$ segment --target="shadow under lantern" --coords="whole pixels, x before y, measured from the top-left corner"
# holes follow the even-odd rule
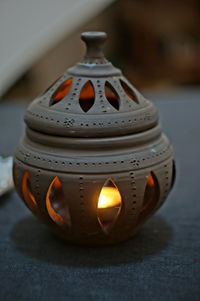
[[[142,96],[129,82],[118,69],[106,60],[102,52],[102,47],[106,38],[106,34],[102,32],[86,32],[81,35],[82,40],[87,44],[87,50],[84,59],[68,70],[46,91],[29,105],[25,115],[26,133],[19,145],[14,160],[14,180],[17,191],[27,206],[36,216],[47,224],[57,236],[65,240],[80,244],[97,245],[112,244],[126,239],[135,234],[139,227],[162,205],[173,185],[175,175],[174,152],[167,138],[161,131],[157,110],[153,104]]]

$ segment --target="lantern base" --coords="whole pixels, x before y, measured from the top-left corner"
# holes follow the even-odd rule
[[[63,241],[64,243],[69,244],[86,247],[104,247],[114,245],[125,242],[126,241],[134,237],[137,233],[137,230],[135,233],[130,236],[129,236],[125,238],[119,238],[112,241],[113,240],[102,240],[104,241],[99,240],[91,241],[77,241],[64,238],[62,235],[53,233],[56,237],[58,239]]]
[[[127,235],[121,235],[113,237],[114,236],[107,235],[107,238],[104,234],[104,237],[98,238],[94,235],[93,238],[89,237],[89,234],[84,237],[79,237],[73,238],[68,236],[64,233],[60,231],[56,231],[55,229],[52,229],[52,233],[57,239],[61,240],[65,243],[71,244],[79,246],[92,247],[96,247],[100,246],[104,247],[121,243],[133,238],[140,230],[140,227],[144,224],[142,223],[133,230],[132,229],[131,234],[127,232]]]

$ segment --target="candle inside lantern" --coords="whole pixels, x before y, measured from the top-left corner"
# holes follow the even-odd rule
[[[98,217],[102,225],[106,226],[113,222],[114,220],[117,216],[120,210],[122,201],[120,193],[117,187],[105,187],[107,186],[103,187],[99,196],[98,203]]]
[[[119,192],[117,188],[113,187],[103,187],[100,194],[98,202],[98,208],[105,208],[119,206],[121,203],[121,197]]]

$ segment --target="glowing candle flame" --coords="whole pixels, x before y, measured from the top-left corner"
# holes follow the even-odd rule
[[[98,201],[98,208],[102,208],[115,207],[120,206],[121,202],[121,196],[117,188],[113,187],[103,187],[100,194]]]

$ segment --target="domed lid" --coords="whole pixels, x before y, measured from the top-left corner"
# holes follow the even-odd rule
[[[116,68],[109,62],[105,58],[102,51],[103,45],[107,37],[106,33],[102,32],[86,32],[81,34],[82,40],[86,43],[87,49],[86,54],[83,60],[70,68],[40,96],[31,103],[26,111],[25,120],[28,126],[33,129],[47,134],[72,137],[106,137],[117,136],[141,132],[153,127],[158,123],[158,114],[156,109],[152,103],[147,100],[134,88],[122,74],[120,70]]]

